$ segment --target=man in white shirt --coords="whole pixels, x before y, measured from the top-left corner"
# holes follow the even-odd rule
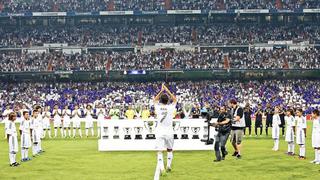
[[[158,151],[158,161],[155,174],[154,179],[159,179],[159,175],[165,172],[163,157],[163,152],[166,148],[167,152],[167,171],[170,172],[171,170],[171,164],[173,157],[173,151],[172,153],[174,140],[173,131],[173,121],[174,115],[177,99],[165,85],[162,85],[161,91],[157,95],[154,99],[154,104],[156,116],[157,123],[156,136],[156,148]]]

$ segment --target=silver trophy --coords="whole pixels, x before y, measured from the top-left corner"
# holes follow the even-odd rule
[[[181,126],[183,127],[180,127],[180,129],[182,132],[181,139],[189,139],[188,135],[189,127],[185,126]]]
[[[180,126],[180,121],[173,121],[173,127],[174,135],[174,139],[179,139],[177,133],[175,133],[179,130]]]
[[[136,139],[138,140],[143,139],[142,136],[141,131],[142,133],[143,127],[134,127],[135,135],[135,139]]]
[[[155,133],[155,129],[157,126],[157,122],[155,121],[144,121],[144,125],[147,130],[148,134],[146,135],[146,139],[156,139]]]
[[[103,132],[102,139],[109,139],[108,132],[108,127],[103,127]]]
[[[199,136],[199,134],[198,134],[200,130],[200,127],[191,127],[191,130],[193,134],[192,139],[200,139]]]
[[[119,139],[120,138],[119,133],[119,126],[114,126],[113,132],[114,131],[113,139]]]
[[[203,127],[204,129],[203,139],[208,139],[208,126],[205,126]]]
[[[127,140],[131,139],[131,132],[132,128],[128,127],[124,127],[126,128],[123,128],[123,130],[125,134],[124,139]]]

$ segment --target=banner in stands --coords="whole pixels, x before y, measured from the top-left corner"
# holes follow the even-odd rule
[[[37,12],[15,13],[6,13],[4,12],[0,13],[0,17],[30,17],[34,16],[37,17],[41,16],[45,17],[50,16],[91,16],[120,15],[118,16],[125,15],[158,15],[169,14],[173,15],[188,14],[232,14],[236,13],[249,14],[264,14],[268,13],[273,14],[284,13],[282,14],[301,13],[312,13],[316,14],[320,13],[320,9],[295,9],[293,10],[279,9],[229,9],[227,10],[171,10],[149,11],[137,11],[139,10],[131,11],[103,11],[97,12],[99,11],[91,12],[76,12],[72,11],[66,12]]]
[[[67,16],[67,13],[65,12],[34,12],[33,11],[32,16]]]

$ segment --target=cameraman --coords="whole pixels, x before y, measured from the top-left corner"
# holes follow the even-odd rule
[[[227,141],[230,134],[231,128],[231,115],[227,113],[227,110],[225,106],[221,106],[220,109],[220,113],[218,117],[217,123],[213,124],[214,127],[215,125],[216,130],[218,133],[215,137],[215,150],[216,160],[214,160],[214,162],[218,162],[225,159],[225,156],[228,154],[225,146]],[[220,150],[221,148],[221,152],[220,154]],[[222,152],[222,157],[221,155]]]

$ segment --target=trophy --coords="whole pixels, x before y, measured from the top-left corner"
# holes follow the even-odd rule
[[[180,129],[182,132],[181,139],[189,139],[188,135],[189,127],[185,126],[181,126],[183,127],[180,127]]]
[[[200,130],[200,127],[191,127],[191,130],[193,133],[192,139],[200,139],[199,136],[199,134],[198,134]]]
[[[143,139],[142,136],[141,131],[142,133],[143,127],[134,127],[134,129],[136,136],[135,134],[135,139],[139,140],[142,139]]]
[[[157,128],[157,122],[155,121],[144,121],[144,125],[148,132],[147,136],[146,134],[146,139],[156,139],[155,135],[155,131],[154,133],[156,126]]]
[[[179,130],[180,126],[180,121],[173,121],[173,127],[174,135],[174,139],[179,139],[177,133],[175,133]]]
[[[203,139],[208,139],[208,126],[204,126],[204,130]]]
[[[108,132],[108,127],[103,127],[103,134],[102,139],[109,139]]]
[[[124,139],[127,140],[131,139],[131,132],[132,128],[128,127],[127,127],[123,128],[123,129],[125,133]]]
[[[113,139],[119,139],[119,126],[114,126],[113,132],[114,131]]]

